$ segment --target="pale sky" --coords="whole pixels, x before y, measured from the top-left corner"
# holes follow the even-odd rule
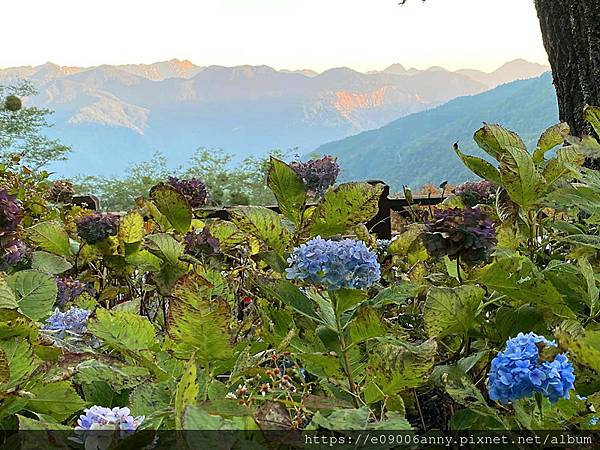
[[[534,6],[532,0],[426,0],[411,0],[402,8],[397,0],[2,0],[0,6],[1,28],[4,43],[0,52],[0,67],[40,64],[49,61],[62,65],[86,66],[103,64],[148,63],[174,58],[187,59],[199,65],[269,65],[276,68],[321,70],[343,66],[363,71],[382,69],[395,62],[422,69],[436,64],[454,70],[467,67],[491,71],[510,59],[523,58],[533,62],[547,63]]]

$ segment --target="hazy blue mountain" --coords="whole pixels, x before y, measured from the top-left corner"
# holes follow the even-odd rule
[[[54,126],[49,133],[73,147],[69,161],[55,164],[51,169],[68,176],[79,174],[118,174],[130,164],[148,158],[157,150],[164,152],[172,165],[184,163],[197,147],[222,148],[241,160],[244,156],[265,154],[272,149],[297,149],[298,154],[312,151],[321,144],[385,125],[393,120],[437,106],[457,97],[483,92],[489,88],[489,81],[478,81],[467,75],[436,67],[425,70],[405,69],[397,64],[383,71],[365,74],[346,68],[335,68],[324,72],[276,70],[268,66],[202,67],[185,60],[172,60],[153,64],[109,65],[83,68],[63,67],[50,63],[35,67],[28,66],[0,70],[0,84],[8,84],[20,78],[32,80],[40,94],[26,102],[54,110]],[[533,65],[526,63],[513,71],[514,76],[529,76]]]
[[[558,122],[558,109],[551,74],[547,73],[537,78],[509,83],[480,94],[458,98],[438,107],[399,119],[383,127],[323,145],[315,153],[338,156],[343,179],[382,179],[398,191],[404,183],[416,187],[429,182],[438,184],[445,180],[455,184],[474,177],[464,166],[452,151],[452,144],[457,141],[465,152],[484,156],[483,152],[478,149],[472,138],[474,132],[482,125],[482,121],[501,124],[519,133],[529,146],[534,146],[540,134],[548,127]]]

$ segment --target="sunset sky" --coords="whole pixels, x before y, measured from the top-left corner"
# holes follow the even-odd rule
[[[102,64],[147,63],[174,58],[187,59],[199,65],[267,64],[276,68],[323,70],[344,65],[362,71],[381,69],[395,62],[420,68],[438,65],[454,70],[465,67],[492,70],[508,60],[519,58],[541,63],[547,62],[532,0],[429,0],[425,3],[415,0],[400,8],[397,0],[50,0],[2,1],[2,31],[8,44],[0,51],[0,67],[40,64],[49,61],[62,65],[88,66]]]

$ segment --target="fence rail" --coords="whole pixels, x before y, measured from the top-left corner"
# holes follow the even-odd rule
[[[391,239],[392,235],[392,225],[391,216],[393,211],[405,217],[410,216],[410,206],[432,206],[440,204],[443,200],[443,197],[437,196],[415,196],[410,203],[406,198],[390,198],[390,187],[381,181],[367,181],[371,184],[384,184],[384,188],[378,204],[378,213],[367,224],[367,228],[377,235],[381,239]],[[205,218],[216,218],[224,220],[230,220],[230,210],[235,208],[235,206],[230,207],[218,208],[205,207],[201,209]],[[92,195],[86,196],[77,196],[73,198],[73,203],[95,210],[99,209],[99,202],[98,198]],[[280,211],[279,206],[267,206],[267,208],[279,213]]]

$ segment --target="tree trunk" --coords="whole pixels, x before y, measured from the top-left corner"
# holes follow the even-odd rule
[[[548,54],[558,99],[560,118],[570,126],[572,135],[579,136],[593,132],[583,118],[583,108],[587,105],[600,106],[600,0],[534,0],[540,22],[544,45]]]

